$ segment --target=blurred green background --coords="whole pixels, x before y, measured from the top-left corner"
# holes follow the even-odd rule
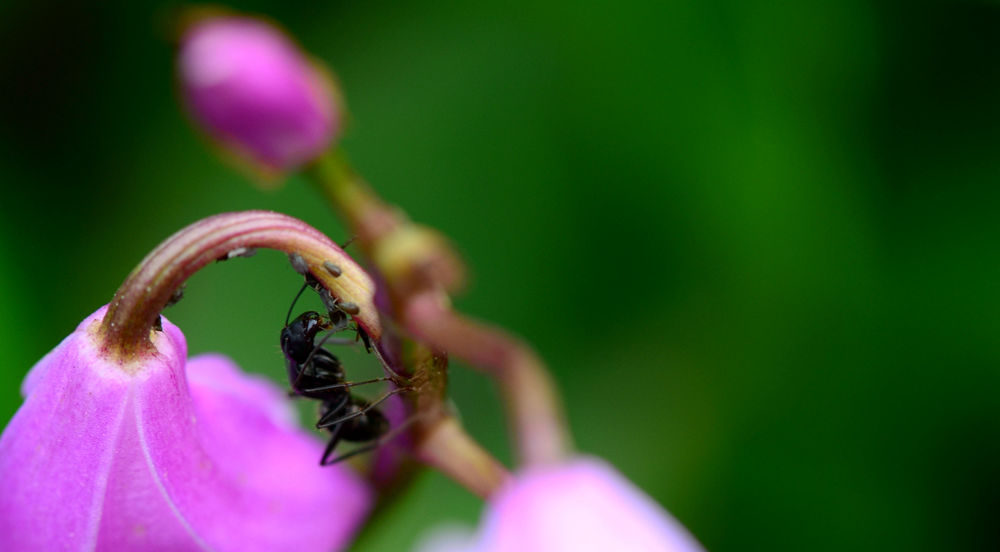
[[[465,311],[507,326],[530,340],[549,362],[564,392],[579,449],[608,459],[679,518],[711,550],[995,550],[1000,548],[1000,262],[996,246],[1000,232],[1000,5],[993,2],[795,2],[674,0],[601,2],[549,0],[528,3],[334,2],[326,4],[256,1],[233,6],[276,18],[339,73],[353,114],[344,145],[357,165],[386,198],[450,235],[469,261],[475,280],[457,304]],[[131,268],[164,237],[200,217],[224,211],[264,207],[300,217],[341,241],[349,237],[302,178],[274,192],[261,192],[216,158],[182,113],[174,89],[168,27],[174,4],[117,1],[99,4],[42,2],[0,4],[0,324],[0,419],[8,419],[19,405],[18,383],[32,364],[110,297]],[[186,299],[166,313],[185,330],[192,352],[223,351],[250,370],[282,379],[278,332],[300,280],[276,252],[211,266],[189,281]],[[479,501],[441,476],[428,474],[358,543],[358,550],[408,550],[427,526],[450,521],[473,525],[480,514]],[[453,395],[471,432],[505,460],[511,456],[496,395],[486,378],[455,364]]]

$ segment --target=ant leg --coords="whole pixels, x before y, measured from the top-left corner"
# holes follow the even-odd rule
[[[345,396],[339,403],[336,407],[329,411],[329,413],[334,413],[341,412],[347,405],[350,399],[350,396]]]
[[[307,357],[305,361],[300,365],[304,368],[299,373],[300,376],[303,370],[304,372],[305,367],[309,365],[313,358],[316,352],[321,349],[326,342],[330,341],[335,344],[339,343],[339,337],[335,340],[331,337],[335,334],[331,332],[326,334],[314,348]],[[297,378],[296,384],[298,380]]]
[[[340,331],[346,327],[347,323],[347,317],[341,310],[339,306],[340,302],[336,297],[333,297],[327,289],[317,282],[314,288],[330,316],[330,321],[333,327],[333,331]]]
[[[346,388],[385,381],[389,381],[391,379],[387,377],[381,377],[357,382],[348,382],[306,389],[301,391],[305,393],[309,393],[325,391],[335,389]]]
[[[328,462],[329,457],[340,440],[339,434],[341,429],[344,426],[336,426],[331,433],[331,438],[326,447],[320,462],[320,466],[326,466],[331,464],[333,462]]]
[[[344,425],[336,425],[331,431],[331,438],[325,449],[320,462],[320,466],[328,465],[327,461],[340,439],[339,434]],[[327,413],[339,413],[346,407],[350,399],[350,396],[345,396],[335,407]]]
[[[372,346],[370,338],[368,335],[359,325],[355,324],[355,328],[356,332],[355,341],[359,340],[360,338],[363,343],[367,353],[372,353]]]
[[[339,413],[345,409],[348,404],[351,396],[347,395],[333,408],[329,410],[322,416],[320,421],[326,418]],[[323,427],[331,427],[337,424],[330,424]]]
[[[401,392],[411,390],[411,388],[402,387],[404,388],[396,388],[386,393],[380,398],[361,409],[331,421],[327,419],[332,417],[333,411],[323,416],[316,425],[317,430],[333,426],[363,415],[367,412],[381,403],[390,397]]]
[[[413,416],[371,444],[360,447],[331,460],[327,461],[325,455],[323,466],[335,464],[359,454],[369,452],[392,441],[422,416],[418,415]]]
[[[337,345],[346,346],[352,346],[357,344],[356,340],[348,338],[340,337],[335,338],[326,338],[322,339],[320,345],[325,344]],[[326,335],[333,335],[333,333],[329,333],[331,334]]]

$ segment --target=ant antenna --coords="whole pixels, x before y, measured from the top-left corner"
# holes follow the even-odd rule
[[[308,285],[306,281],[300,289],[293,300],[293,302],[290,307],[286,316],[285,327],[288,327],[291,314],[297,301],[305,290]]]

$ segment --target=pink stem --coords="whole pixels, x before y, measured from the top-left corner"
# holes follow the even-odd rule
[[[424,463],[434,466],[480,497],[488,498],[501,488],[510,477],[505,468],[466,433],[455,418],[450,416],[441,419],[426,433],[414,452]]]
[[[446,297],[436,292],[428,292],[410,297],[405,307],[404,317],[406,326],[417,338],[487,371],[499,384],[511,415],[522,463],[530,465],[559,462],[570,449],[569,436],[554,384],[542,362],[530,347],[499,329],[474,321],[452,311]]]
[[[381,337],[381,325],[373,301],[375,287],[371,278],[342,250],[322,233],[298,219],[277,213],[262,211],[248,211],[216,215],[197,222],[179,231],[159,245],[134,269],[116,293],[102,322],[101,331],[104,337],[103,353],[127,361],[152,352],[150,333],[158,316],[175,292],[193,273],[213,261],[241,248],[270,248],[301,256],[314,276],[339,300],[354,303],[361,309],[354,319],[375,341]],[[331,262],[342,270],[337,278],[324,268],[324,262]]]
[[[375,285],[373,280],[339,247],[320,232],[300,220],[274,212],[248,211],[216,215],[189,225],[160,244],[136,267],[117,291],[100,327],[104,353],[126,364],[155,352],[150,335],[158,315],[184,281],[202,267],[243,248],[272,248],[300,256],[310,272],[337,300],[355,303],[360,312],[353,317],[372,339],[379,353],[382,349],[382,329],[374,301]],[[506,470],[463,433],[454,431],[453,421],[435,406],[426,413],[427,422],[426,433],[444,454],[428,452],[421,441],[415,444],[416,452],[429,463],[475,492],[485,496],[495,491],[507,476]],[[424,381],[412,399],[418,403],[427,394],[430,406],[439,405],[443,384],[434,385]],[[391,374],[399,374],[396,370],[380,355],[380,359]],[[337,266],[336,276],[325,266],[329,262]]]

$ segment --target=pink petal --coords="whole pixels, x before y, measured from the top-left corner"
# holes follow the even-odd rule
[[[480,552],[602,552],[613,550],[636,552],[701,552],[702,548],[684,528],[660,506],[634,486],[612,467],[600,460],[588,458],[578,458],[567,464],[537,468],[521,474],[490,502],[477,542],[466,546],[464,550]],[[440,549],[452,552],[462,548],[458,541]]]
[[[190,389],[184,371],[185,342],[179,330],[164,320],[164,332],[154,335],[159,353],[133,375],[100,358],[88,330],[104,316],[102,308],[33,369],[25,384],[27,399],[0,439],[0,550],[271,550],[322,551],[346,547],[370,507],[370,492],[346,467],[319,468],[322,443],[293,426],[279,389],[262,380],[245,378],[229,360],[214,355],[192,360]]]

